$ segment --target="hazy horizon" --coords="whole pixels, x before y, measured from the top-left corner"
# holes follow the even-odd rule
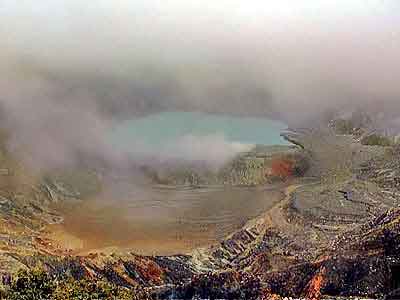
[[[1,0],[0,5],[0,38],[2,42],[0,90],[1,125],[12,132],[10,148],[27,150],[35,161],[47,164],[64,164],[75,160],[76,153],[85,153],[118,162],[124,159],[115,154],[104,141],[104,132],[120,120],[154,112],[170,110],[200,111],[276,118],[294,124],[313,119],[332,108],[349,110],[358,107],[396,115],[399,107],[400,87],[397,82],[400,72],[400,2],[372,0],[308,1],[193,1],[172,0],[168,1],[121,1],[99,0],[86,3],[76,0],[62,1],[21,1]]]

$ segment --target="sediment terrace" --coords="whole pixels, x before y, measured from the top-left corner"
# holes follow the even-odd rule
[[[90,199],[82,203],[57,206],[58,210],[63,216],[64,220],[62,224],[50,225],[47,229],[51,238],[65,248],[70,248],[73,254],[81,254],[108,249],[108,253],[114,249],[128,249],[136,253],[146,255],[160,255],[183,254],[188,253],[199,247],[205,247],[216,244],[228,235],[239,229],[249,220],[268,210],[282,199],[281,184],[276,184],[269,187],[234,187],[230,186],[196,187],[169,186],[143,187],[133,186],[131,196],[123,199],[108,198],[102,199]],[[142,189],[141,193],[136,191]]]

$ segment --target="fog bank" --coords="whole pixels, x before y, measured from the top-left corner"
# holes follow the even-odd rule
[[[289,124],[297,124],[315,118],[330,109],[349,109],[361,107],[392,116],[398,114],[400,103],[400,86],[397,82],[400,77],[400,5],[398,1],[359,0],[321,1],[317,0],[283,1],[250,1],[231,0],[209,1],[179,0],[163,1],[149,0],[123,1],[97,0],[86,3],[77,0],[41,1],[23,1],[1,0],[0,5],[0,37],[2,48],[0,55],[0,91],[1,125],[11,132],[10,147],[29,154],[30,161],[52,165],[71,164],[82,154],[94,156],[123,165],[125,154],[117,153],[104,141],[104,132],[121,120],[153,112],[168,110],[181,110],[264,116],[282,119]],[[224,151],[232,149],[232,145],[224,145]],[[185,156],[187,151],[182,150],[179,155]]]

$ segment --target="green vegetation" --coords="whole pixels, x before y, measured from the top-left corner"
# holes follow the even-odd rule
[[[392,140],[388,137],[376,134],[370,134],[372,135],[365,136],[365,137],[361,139],[361,144],[365,145],[374,146],[389,146],[393,145],[393,144]]]
[[[59,280],[49,275],[43,269],[33,269],[29,271],[23,270],[19,271],[16,277],[12,282],[9,288],[2,291],[1,299],[14,300],[42,300],[46,299],[57,300],[107,300],[111,299],[128,300],[149,300],[151,299],[147,293],[142,290],[134,288],[129,289],[117,286],[108,282],[93,280],[75,280],[73,279]]]
[[[266,162],[264,158],[250,157],[241,157],[236,159],[232,162],[226,166],[219,172],[218,177],[225,184],[238,185],[242,185],[249,186],[261,184],[266,182],[266,174],[265,170],[266,166]]]
[[[346,135],[354,135],[359,136],[363,133],[365,129],[370,128],[373,122],[371,116],[363,111],[357,110],[352,113],[350,117],[344,119],[344,118],[331,119],[331,125],[334,130],[337,134]]]
[[[333,127],[334,129],[337,134],[353,134],[355,126],[351,120],[340,119],[336,119],[333,125]]]
[[[210,185],[217,184],[250,186],[265,183],[266,179],[265,172],[266,162],[265,158],[261,158],[253,156],[239,156],[218,170],[214,170],[203,167],[187,167],[183,166],[178,168],[173,168],[166,170],[152,170],[151,172],[147,170],[146,174],[155,182],[160,184],[175,185],[184,185],[193,186]]]
[[[288,167],[290,168],[286,177],[297,176],[302,176],[309,167],[309,162],[306,154],[289,146],[257,146],[251,152],[242,153],[216,171],[206,167],[184,166],[160,170],[151,169],[150,167],[142,168],[142,170],[150,179],[159,184],[199,186],[204,185],[221,185],[244,186],[252,186],[261,185],[273,181],[273,177],[279,180],[284,179],[278,174],[274,174],[273,166],[275,161],[280,160],[284,160],[290,162]]]
[[[9,290],[4,293],[5,297],[2,299],[15,300],[31,300],[48,299],[52,299],[52,295],[56,288],[56,284],[46,273],[38,269],[34,269],[29,271],[24,270],[20,270],[17,274],[17,278],[13,281]]]

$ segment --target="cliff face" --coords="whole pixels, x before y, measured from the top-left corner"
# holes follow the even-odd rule
[[[220,168],[214,169],[204,166],[187,166],[177,167],[175,166],[156,169],[148,167],[144,169],[146,174],[156,183],[171,185],[189,185],[194,186],[213,185],[253,186],[266,184],[277,181],[287,180],[292,177],[301,176],[306,172],[309,164],[307,154],[293,146],[264,146],[258,145],[252,151],[240,154]]]
[[[96,176],[91,173],[75,171],[73,174],[68,172],[47,174],[35,173],[20,162],[3,146],[2,139],[0,150],[0,268],[2,273],[14,273],[19,269],[28,267],[26,260],[35,261],[34,257],[38,255],[58,254],[63,253],[63,249],[52,249],[51,241],[47,241],[43,236],[43,229],[47,226],[53,224],[60,224],[64,218],[53,208],[55,203],[64,202],[76,202],[99,189]]]
[[[296,296],[300,295],[307,296],[313,283],[319,279],[318,294],[336,296],[350,296],[355,295],[369,297],[379,297],[393,292],[393,281],[395,268],[399,263],[399,210],[391,210],[378,217],[358,227],[341,234],[330,242],[327,248],[320,250],[317,258],[290,266],[283,270],[263,273],[263,281],[266,282],[271,293],[290,296]]]

